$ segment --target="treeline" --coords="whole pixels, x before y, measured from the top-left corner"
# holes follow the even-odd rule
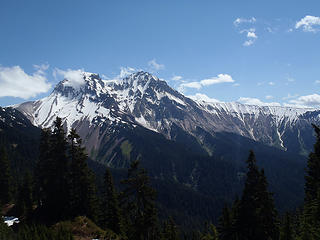
[[[88,158],[82,145],[82,140],[73,128],[66,137],[61,120],[57,117],[52,131],[48,129],[42,130],[39,159],[33,173],[27,171],[15,194],[12,188],[13,182],[10,171],[10,165],[5,149],[1,149],[0,176],[0,202],[2,206],[14,203],[14,207],[10,212],[20,217],[21,222],[13,232],[2,224],[0,229],[0,239],[61,239],[70,238],[70,233],[65,229],[53,227],[58,223],[72,220],[79,216],[85,216],[92,220],[97,227],[102,229],[96,237],[103,239],[160,239],[170,234],[169,231],[177,230],[170,221],[160,224],[158,217],[157,210],[155,206],[156,192],[151,186],[147,172],[139,166],[139,161],[133,161],[128,171],[127,178],[122,181],[122,191],[116,190],[113,182],[113,178],[109,170],[105,172],[103,188],[99,193],[97,190],[95,176],[86,163]]]
[[[256,164],[254,153],[251,151],[247,163],[248,170],[244,189],[241,198],[235,200],[231,208],[225,207],[222,212],[218,227],[219,237],[220,240],[249,240],[253,239],[266,240],[270,239],[275,240],[316,240],[320,239],[320,127],[313,125],[316,135],[316,142],[314,146],[314,150],[309,156],[305,179],[305,200],[303,206],[299,209],[291,213],[287,213],[283,216],[279,216],[274,206],[272,194],[267,191],[267,181],[264,174],[264,170],[259,170]]]
[[[39,160],[33,172],[27,172],[15,193],[11,188],[13,179],[11,174],[9,161],[4,148],[0,149],[0,206],[8,206],[8,203],[15,203],[11,212],[20,217],[21,223],[12,229],[7,227],[1,220],[0,227],[0,239],[24,239],[74,239],[70,223],[79,216],[86,216],[98,230],[92,238],[107,239],[160,240],[164,239],[175,240],[181,239],[204,240],[306,240],[315,240],[320,239],[320,127],[313,126],[316,132],[317,140],[314,146],[314,152],[310,153],[306,175],[305,190],[305,201],[301,209],[280,217],[275,208],[272,194],[268,190],[268,183],[263,169],[258,168],[254,153],[251,151],[247,160],[247,169],[245,185],[241,196],[236,198],[231,206],[226,205],[216,226],[210,223],[204,223],[203,228],[186,233],[179,228],[171,217],[165,220],[159,220],[156,205],[156,191],[152,188],[146,171],[139,166],[139,161],[132,162],[125,179],[121,181],[122,188],[116,190],[111,172],[106,170],[102,189],[97,189],[94,173],[88,168],[86,154],[79,136],[73,128],[66,137],[62,124],[61,119],[57,118],[52,131],[47,129],[43,130],[41,135]]]

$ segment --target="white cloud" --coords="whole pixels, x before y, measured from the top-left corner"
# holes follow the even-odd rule
[[[240,86],[240,84],[239,83],[235,83],[231,86],[236,87]]]
[[[301,27],[302,27],[303,31],[308,32],[315,32],[319,31],[319,27],[318,29],[317,26],[320,26],[320,17],[312,16],[308,15],[306,16],[296,23],[295,28],[297,29]]]
[[[251,39],[246,41],[243,43],[243,46],[249,46],[253,45],[255,41]]]
[[[148,66],[152,68],[152,69],[157,71],[162,70],[166,67],[162,64],[157,63],[155,59],[154,59],[148,62]]]
[[[267,27],[266,30],[270,33],[274,33],[276,31],[271,28],[272,27]]]
[[[239,34],[240,33],[241,34],[246,33],[247,40],[243,43],[243,46],[247,47],[253,45],[258,37],[256,33],[256,29],[251,27],[252,28],[242,28],[245,27],[249,27],[249,25],[253,25],[256,21],[257,20],[253,17],[248,19],[242,18],[238,18],[233,22],[236,28],[238,29],[240,28]],[[241,26],[241,29],[240,26],[240,25],[244,25],[246,26]]]
[[[36,71],[31,75],[25,73],[23,69],[19,66],[8,67],[4,67],[0,66],[0,97],[7,97],[5,96],[24,98],[22,99],[27,99],[31,97],[35,97],[38,94],[47,92],[51,88],[51,84],[47,82],[47,77],[46,79],[45,72],[49,66],[47,65],[35,65]]]
[[[315,83],[316,84],[320,84],[320,80],[316,80]]]
[[[238,102],[249,105],[266,106],[281,106],[281,104],[276,102],[262,102],[260,99],[256,98],[244,97],[240,97],[238,100]]]
[[[84,70],[82,69],[73,70],[71,69],[63,70],[56,68],[53,73],[56,78],[58,74],[59,75],[62,76],[64,79],[69,80],[64,83],[65,86],[70,86],[76,89],[78,89],[85,83],[84,76]]]
[[[248,19],[244,18],[238,18],[232,23],[236,26],[237,26],[243,23],[254,23],[256,22],[256,18],[252,17]]]
[[[178,90],[183,92],[185,88],[192,88],[199,89],[205,86],[206,86],[223,83],[231,83],[236,81],[229,75],[227,74],[219,74],[217,75],[219,76],[206,79],[200,80],[202,81],[197,81],[185,83],[180,84]]]
[[[44,75],[46,71],[47,69],[48,71],[49,65],[50,64],[44,64],[38,65],[34,64],[33,66],[37,71],[37,72],[42,74]]]
[[[172,77],[171,80],[175,81],[179,81],[182,80],[183,77],[178,75],[176,75]]]
[[[202,86],[200,82],[191,82],[187,83],[184,83],[180,84],[179,88],[182,89],[187,88],[191,88],[200,89]]]
[[[120,74],[115,78],[120,79],[122,79],[131,74],[137,71],[135,68],[129,67],[121,67],[120,70]]]
[[[244,33],[248,33],[246,35],[247,39],[243,44],[243,46],[250,46],[254,44],[258,37],[256,34],[256,30],[255,28],[252,28],[248,29],[244,29],[240,31],[240,34]]]
[[[267,95],[267,96],[264,97],[269,100],[275,98],[271,95]]]
[[[255,32],[248,31],[250,32],[247,33],[247,37],[250,38],[255,38],[256,40],[257,36],[255,33]]]
[[[104,74],[101,75],[102,79],[107,80],[110,78],[106,75]]]
[[[216,84],[222,83],[235,82],[235,80],[233,80],[231,76],[227,74],[218,74],[218,76],[217,77],[213,77],[208,79],[201,80],[200,83],[202,86],[206,86]]]
[[[319,108],[320,106],[320,95],[316,94],[310,94],[312,95],[301,96],[296,99],[293,99],[288,102],[290,103],[286,103],[285,106],[303,107],[310,108]]]
[[[211,98],[204,94],[200,93],[196,93],[195,95],[186,96],[196,101],[202,101],[212,103],[216,103],[220,102],[219,100],[212,98]]]
[[[288,95],[282,98],[284,100],[292,99],[297,97],[300,95],[297,94],[291,95],[289,92]]]
[[[274,86],[275,84],[275,83],[271,81],[272,82],[268,82],[268,83],[270,86]]]

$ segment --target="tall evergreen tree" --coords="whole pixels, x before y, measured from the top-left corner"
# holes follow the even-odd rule
[[[294,240],[294,234],[291,221],[291,218],[288,212],[285,215],[280,231],[280,240]]]
[[[172,217],[168,217],[170,218],[166,221],[165,220],[163,234],[163,239],[170,240],[179,240],[179,232],[178,228],[175,223]]]
[[[7,153],[4,147],[2,146],[0,149],[0,206],[7,203],[11,200],[12,194],[12,178],[11,173],[10,164]]]
[[[222,215],[219,220],[218,230],[219,232],[219,239],[222,240],[230,240],[235,239],[232,237],[233,233],[233,220],[232,215],[230,210],[226,205],[222,210]]]
[[[306,203],[307,203],[316,199],[320,190],[320,129],[317,125],[312,125],[316,134],[316,142],[314,145],[314,151],[309,154],[309,157],[307,165],[307,174],[305,177],[305,199]]]
[[[26,173],[23,179],[23,182],[19,188],[18,195],[17,203],[16,204],[18,213],[20,216],[22,215],[28,218],[32,212],[33,206],[33,181],[30,172],[26,172]]]
[[[300,224],[302,229],[301,230],[301,239],[319,239],[320,237],[320,129],[317,125],[312,125],[316,134],[316,142],[314,145],[314,151],[309,154],[307,165],[307,173],[305,177],[305,199],[303,211],[302,219]]]
[[[119,206],[118,197],[118,195],[115,189],[113,179],[110,171],[107,167],[104,178],[103,195],[102,193],[101,219],[101,225],[106,229],[110,229],[117,234],[122,234],[123,232],[123,220],[121,214],[121,210]]]
[[[206,232],[201,234],[202,236],[199,238],[202,240],[219,240],[218,232],[216,228],[213,224],[207,224],[206,228],[207,228]]]
[[[94,193],[89,193],[91,181],[92,181],[89,169],[87,165],[87,156],[84,149],[81,145],[82,141],[79,136],[76,132],[75,129],[71,129],[70,133],[68,137],[70,144],[70,153],[71,163],[70,167],[69,188],[69,208],[71,216],[87,215],[88,216],[91,211],[92,205],[89,194],[96,194]]]
[[[47,194],[50,183],[49,185],[49,181],[54,177],[50,175],[55,172],[52,169],[53,165],[53,161],[50,154],[51,152],[51,143],[50,139],[51,135],[51,131],[48,129],[42,129],[41,134],[39,149],[39,158],[37,164],[35,168],[35,192],[34,194],[37,201],[38,206],[41,207],[43,206],[43,203],[46,203],[48,197]]]
[[[277,214],[274,205],[272,194],[268,192],[266,178],[263,170],[259,171],[253,151],[250,151],[249,157],[247,161],[248,172],[247,173],[247,177],[241,200],[239,204],[239,215],[235,221],[237,231],[239,240],[246,239],[259,239],[261,240],[278,239]]]
[[[55,197],[48,199],[51,207],[52,212],[58,219],[66,217],[68,202],[68,165],[67,148],[68,146],[66,138],[61,119],[57,117],[54,123],[54,127],[52,135],[52,150],[51,155],[54,161],[54,168],[56,171],[54,181],[54,183],[52,187],[51,192]]]
[[[38,199],[42,214],[41,215],[52,221],[59,220],[65,218],[68,211],[68,173],[67,142],[63,128],[61,118],[56,118],[53,131],[45,130],[42,133],[40,143],[40,149],[39,160],[36,168],[37,186],[39,190]]]
[[[145,170],[140,168],[139,167],[139,161],[133,161],[128,171],[128,179],[121,181],[126,187],[122,193],[122,197],[124,209],[124,212],[126,215],[127,222],[126,223],[129,227],[127,235],[129,239],[138,240],[143,240],[156,239],[160,236],[157,233],[157,211],[155,207],[155,203],[156,193],[154,189],[150,186],[150,181]]]
[[[75,129],[71,129],[68,137],[70,144],[70,155],[71,161],[69,179],[69,205],[70,215],[74,217],[74,216],[85,215],[95,221],[97,220],[97,212],[98,204],[96,195],[96,191],[94,175],[88,167],[87,162],[88,157],[85,152],[85,148],[82,147],[82,141],[79,135],[77,134]]]

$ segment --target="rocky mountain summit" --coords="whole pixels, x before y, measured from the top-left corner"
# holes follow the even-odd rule
[[[307,139],[312,136],[311,123],[319,123],[320,110],[286,107],[245,105],[237,102],[225,103],[211,103],[198,100],[193,100],[173,89],[164,81],[146,72],[140,71],[119,80],[102,80],[98,74],[82,72],[83,81],[76,83],[66,79],[60,82],[49,96],[37,101],[23,103],[14,107],[29,118],[34,125],[41,127],[50,127],[57,116],[63,119],[66,128],[75,127],[84,139],[89,151],[99,149],[103,138],[107,138],[110,133],[114,132],[117,126],[135,127],[139,125],[163,135],[168,139],[174,140],[177,138],[175,128],[179,128],[197,139],[209,153],[213,152],[203,141],[203,131],[213,136],[218,132],[225,132],[234,133],[277,148],[306,154],[311,147],[312,140]]]

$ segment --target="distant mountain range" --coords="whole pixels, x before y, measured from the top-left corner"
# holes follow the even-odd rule
[[[183,223],[186,216],[198,217],[202,219],[217,219],[224,203],[229,202],[241,191],[246,170],[245,161],[251,148],[255,151],[260,166],[264,167],[271,189],[275,194],[276,204],[280,210],[291,209],[298,206],[303,200],[304,170],[307,156],[312,149],[315,140],[311,123],[320,124],[320,110],[282,107],[265,107],[232,103],[212,103],[189,98],[168,86],[166,82],[146,72],[141,71],[132,74],[120,80],[102,80],[98,74],[83,72],[83,81],[75,83],[67,79],[60,82],[49,96],[39,100],[20,104],[3,110],[0,114],[9,111],[21,112],[34,125],[41,128],[50,128],[57,116],[61,118],[66,129],[75,128],[83,140],[90,158],[100,163],[116,169],[126,168],[132,160],[139,159],[152,177],[155,185],[158,186],[160,203],[163,209],[176,213]],[[200,201],[204,203],[205,207],[196,203]]]
[[[15,106],[15,108],[25,114],[34,125],[41,127],[50,127],[57,116],[62,118],[66,128],[75,127],[84,139],[89,152],[99,152],[105,139],[115,128],[123,125],[133,128],[139,125],[163,135],[168,139],[176,140],[174,128],[178,128],[194,137],[210,155],[214,152],[202,139],[199,129],[213,136],[218,132],[229,132],[287,151],[293,151],[305,155],[311,150],[313,141],[311,123],[320,123],[320,111],[316,110],[287,107],[265,107],[241,104],[236,102],[228,103],[211,103],[198,100],[193,100],[173,89],[165,82],[146,72],[141,71],[130,75],[122,80],[114,81],[102,80],[98,74],[83,72],[83,83],[75,85],[67,79],[60,82],[49,96],[38,101],[28,102]]]

